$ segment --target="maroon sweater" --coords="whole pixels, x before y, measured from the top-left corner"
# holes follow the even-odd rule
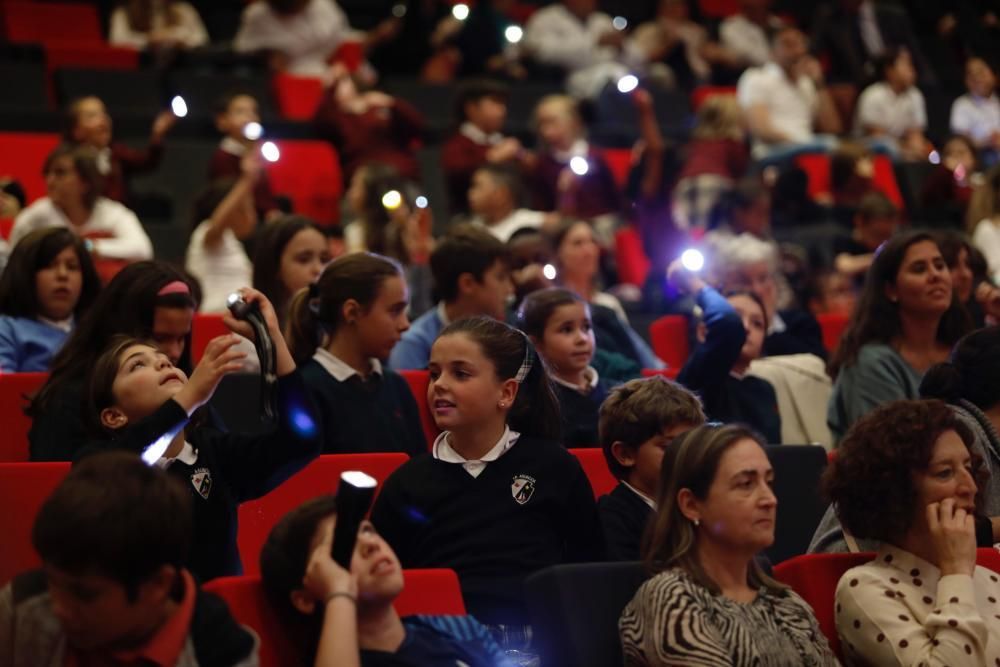
[[[208,171],[209,183],[213,182],[221,178],[238,178],[241,174],[241,157],[226,151],[221,148],[217,148],[210,160]],[[265,214],[270,211],[278,209],[266,170],[262,170],[254,188],[254,199],[255,207],[259,214]]]
[[[440,162],[445,176],[449,199],[451,214],[463,212],[468,209],[467,195],[474,171],[487,162],[486,155],[491,146],[487,144],[479,144],[460,132],[456,132],[442,144]]]
[[[712,174],[738,181],[745,173],[749,163],[749,155],[744,142],[731,139],[697,139],[690,143],[687,150],[688,157],[680,174],[678,180],[685,178]]]

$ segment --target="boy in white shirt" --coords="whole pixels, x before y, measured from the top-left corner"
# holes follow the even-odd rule
[[[926,108],[923,95],[915,86],[916,72],[910,55],[906,50],[887,49],[875,62],[882,79],[865,89],[859,97],[855,122],[855,134],[872,139],[874,144],[883,147],[891,153],[897,153],[902,159],[911,160],[925,159],[932,147],[924,134],[927,123]]]

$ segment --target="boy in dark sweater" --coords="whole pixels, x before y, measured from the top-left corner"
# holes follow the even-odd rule
[[[45,569],[18,576],[0,592],[0,665],[75,665],[136,664],[245,666],[257,664],[256,638],[232,619],[224,602],[213,595],[201,592],[192,574],[183,566],[192,542],[191,502],[182,485],[159,468],[146,466],[137,455],[123,451],[98,454],[74,467],[43,505],[35,521],[32,539]]]
[[[647,523],[654,513],[663,452],[673,438],[704,423],[705,418],[699,398],[680,385],[661,376],[630,381],[612,390],[600,408],[600,441],[609,470],[620,482],[612,492],[598,499],[598,508],[607,546],[609,560],[634,561],[641,559],[641,541]]]

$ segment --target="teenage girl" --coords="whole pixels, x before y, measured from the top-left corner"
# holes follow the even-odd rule
[[[241,338],[231,334],[213,338],[190,378],[150,342],[129,336],[115,336],[100,356],[89,375],[87,413],[98,439],[80,455],[109,448],[136,451],[148,463],[160,466],[179,479],[193,496],[195,531],[189,569],[202,581],[243,572],[236,542],[238,504],[262,496],[280,485],[319,454],[320,440],[318,420],[280,330],[273,307],[261,293],[245,287],[240,291],[247,302],[257,304],[266,322],[276,352],[276,415],[274,428],[255,436],[226,433],[189,421],[196,409],[209,401],[224,375],[240,370],[245,353],[234,347]],[[223,320],[232,331],[252,340],[254,336],[251,326],[226,314]]]
[[[519,311],[520,327],[530,338],[547,367],[559,404],[563,427],[563,443],[568,447],[598,447],[598,411],[612,385],[602,378],[591,364],[595,350],[595,338],[589,306],[581,296],[563,288],[550,288],[531,293],[526,297]]]
[[[257,235],[253,260],[253,286],[264,294],[273,305],[284,328],[288,312],[289,303],[293,295],[316,281],[325,266],[331,259],[330,245],[323,231],[310,219],[296,215],[283,215],[267,223]]]
[[[559,409],[544,368],[527,336],[506,324],[484,317],[473,317],[448,324],[434,343],[430,354],[428,398],[436,424],[443,432],[435,441],[430,454],[412,459],[389,476],[373,508],[372,522],[396,552],[404,568],[445,567],[457,571],[468,612],[491,628],[505,650],[530,648],[530,632],[522,593],[525,577],[538,570],[559,563],[601,560],[604,549],[592,489],[577,459],[559,444]]]
[[[409,301],[408,289],[400,266],[391,259],[371,253],[353,253],[336,259],[328,265],[316,283],[295,295],[289,313],[289,341],[294,358],[303,368],[303,377],[323,420],[324,453],[371,452],[404,452],[413,455],[425,452],[427,448],[416,403],[406,381],[398,374],[383,366],[393,347],[410,327],[406,312]]]

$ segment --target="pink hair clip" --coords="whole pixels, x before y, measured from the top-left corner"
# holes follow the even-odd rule
[[[175,280],[163,286],[156,295],[159,296],[163,296],[173,294],[181,294],[190,295],[190,289],[188,284],[180,280]]]

